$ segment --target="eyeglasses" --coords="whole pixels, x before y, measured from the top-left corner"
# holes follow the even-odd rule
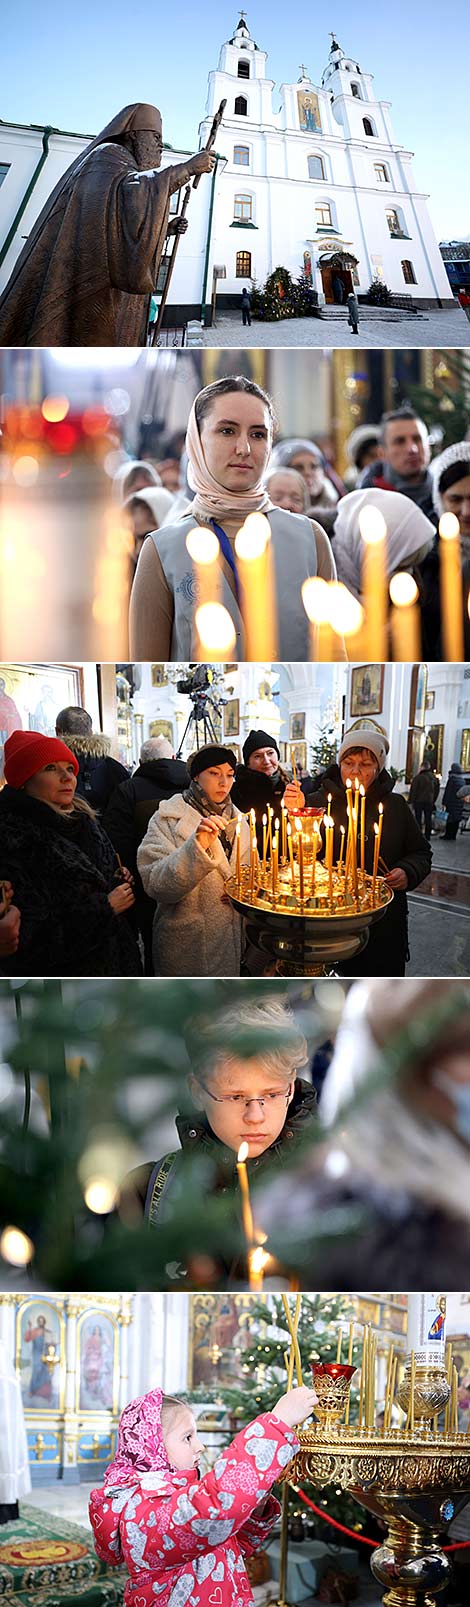
[[[289,1102],[290,1094],[280,1093],[269,1093],[263,1097],[253,1096],[235,1095],[222,1097],[213,1095],[211,1091],[199,1077],[198,1080],[199,1084],[214,1102],[221,1103],[241,1108],[248,1109],[251,1104],[256,1103],[263,1109],[265,1104],[269,1104],[285,1102],[287,1106]]]

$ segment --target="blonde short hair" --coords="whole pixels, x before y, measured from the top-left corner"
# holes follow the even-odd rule
[[[270,998],[264,1001],[250,1000],[246,1004],[227,1006],[210,1022],[199,1028],[196,1053],[192,1055],[196,1078],[200,1070],[206,1078],[219,1069],[222,1061],[224,1067],[242,1059],[252,1058],[243,1045],[237,1042],[238,1035],[256,1033],[262,1040],[252,1056],[275,1077],[289,1083],[300,1067],[304,1066],[309,1058],[306,1039],[298,1028],[290,1005],[281,998]],[[281,1033],[284,1041],[278,1042]]]

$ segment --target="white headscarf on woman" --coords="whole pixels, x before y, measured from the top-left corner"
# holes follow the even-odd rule
[[[334,527],[334,540],[333,545],[338,577],[356,597],[360,597],[362,588],[362,575],[363,543],[359,526],[359,517],[363,508],[371,507],[378,508],[384,519],[387,527],[386,548],[386,565],[388,578],[401,567],[406,567],[430,550],[435,540],[435,531],[431,522],[410,498],[401,493],[380,488],[372,488],[350,492],[340,501]]]
[[[143,469],[148,473],[151,478],[152,484],[156,487],[162,486],[162,482],[158,473],[149,462],[142,460],[133,460],[129,459],[125,463],[120,465],[113,478],[113,493],[117,501],[122,504],[130,493],[127,486],[127,481],[129,476],[139,469]]]
[[[169,521],[169,514],[173,507],[175,499],[174,495],[162,487],[150,486],[131,493],[124,502],[124,508],[129,509],[135,500],[148,506],[155,521],[151,528],[156,530]]]

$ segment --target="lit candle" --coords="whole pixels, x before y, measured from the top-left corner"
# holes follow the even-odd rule
[[[263,1289],[264,1274],[270,1260],[269,1254],[265,1252],[262,1246],[258,1246],[254,1249],[251,1249],[248,1253],[248,1269],[249,1285],[250,1289],[259,1291]]]
[[[228,611],[222,604],[214,603],[207,603],[197,608],[195,615],[195,624],[198,636],[197,659],[201,661],[218,663],[236,647],[236,632],[234,623]]]
[[[363,545],[362,568],[362,588],[366,619],[367,649],[370,662],[381,662],[387,658],[386,577],[386,543],[387,527],[381,512],[373,506],[369,505],[363,507],[359,515],[359,527]]]
[[[272,892],[273,898],[275,900],[277,884],[277,850],[278,840],[277,835],[274,835],[273,842],[271,859],[272,879]]]
[[[340,854],[338,862],[338,872],[341,872],[342,867],[344,850],[345,844],[345,827],[341,823],[340,828]]]
[[[379,802],[378,810],[379,816],[378,845],[377,870],[380,857],[381,841],[382,837],[383,819],[383,804]]]
[[[248,1177],[246,1163],[249,1151],[249,1145],[245,1141],[239,1148],[237,1159],[237,1172],[241,1196],[243,1228],[246,1243],[247,1253],[254,1247],[254,1236],[253,1219],[250,1200]]]
[[[288,849],[291,868],[292,886],[294,894],[295,892],[295,872],[293,852],[292,831],[291,825],[289,821],[287,828],[287,833]]]
[[[463,609],[461,554],[459,521],[453,513],[445,513],[439,521],[439,537],[440,581],[442,628],[442,656],[445,661],[462,662],[464,658]]]
[[[300,894],[301,903],[304,903],[304,866],[303,843],[303,839],[302,828],[297,837],[299,868]]]
[[[271,854],[272,846],[272,823],[274,811],[271,805],[268,805],[268,824],[267,843],[267,847]]]
[[[277,658],[277,645],[275,624],[277,613],[274,591],[271,546],[271,531],[268,519],[261,513],[250,513],[235,538],[235,550],[238,562],[241,591],[241,608],[245,631],[245,656],[248,661],[257,662],[265,660],[269,662]]]
[[[266,871],[267,843],[267,815],[263,814],[262,820],[263,830],[263,876]]]
[[[291,746],[291,760],[293,772],[293,780],[296,787],[298,784],[297,772],[296,767],[295,748]]]
[[[287,849],[286,842],[286,833],[288,816],[287,815],[287,811],[284,804],[282,804],[281,811],[281,857],[283,862],[285,862]]]
[[[312,861],[311,884],[310,893],[313,898],[315,892],[316,870],[316,862],[318,849],[321,841],[319,826],[317,821],[315,821],[312,844]]]
[[[241,847],[240,842],[241,826],[238,822],[236,829],[236,867],[237,889],[237,895],[240,896],[241,884]]]
[[[331,815],[326,815],[322,818],[325,830],[325,863],[328,875],[328,882],[329,886],[328,891],[329,901],[332,905],[333,897],[333,853],[334,831],[334,823]]]
[[[218,561],[220,554],[220,543],[214,531],[210,528],[197,526],[188,532],[186,539],[186,548],[195,568],[196,593],[199,606],[202,606],[219,602],[220,578],[220,569]]]
[[[257,857],[257,842],[256,837],[251,837],[251,844],[250,875],[250,895],[252,902],[254,897],[255,872]]]
[[[398,662],[415,662],[421,660],[421,639],[420,616],[418,603],[419,593],[417,585],[412,575],[407,572],[397,572],[390,581],[389,592],[393,606],[391,613],[391,633],[393,657]]]
[[[360,789],[361,805],[361,841],[360,845],[361,863],[362,885],[364,892],[365,882],[365,808],[366,800],[364,787],[361,783]]]
[[[372,886],[372,903],[375,907],[376,897],[376,884],[379,846],[379,826],[374,822],[374,831],[375,837],[373,863]]]
[[[310,659],[314,661],[329,662],[336,657],[335,646],[331,624],[331,603],[329,586],[327,582],[319,577],[312,577],[303,582],[301,592],[303,605],[310,623],[309,639],[310,643]]]

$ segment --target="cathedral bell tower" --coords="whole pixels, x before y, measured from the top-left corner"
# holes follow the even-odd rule
[[[251,36],[246,20],[246,14],[242,10],[234,34],[221,48],[217,71],[210,71],[205,118],[200,131],[202,144],[206,126],[206,119],[212,119],[222,99],[226,99],[227,103],[222,126],[240,134],[250,126],[273,125],[272,96],[273,82],[266,79],[267,53],[259,49]]]

